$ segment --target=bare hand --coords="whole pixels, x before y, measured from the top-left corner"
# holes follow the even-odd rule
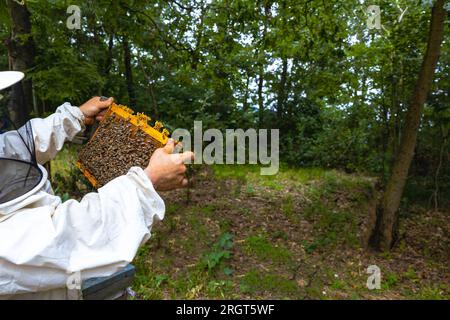
[[[188,186],[188,180],[185,175],[186,171],[185,161],[186,162],[194,159],[194,154],[191,152],[185,152],[181,154],[173,154],[175,146],[174,140],[170,139],[166,146],[155,151],[151,158],[148,167],[144,170],[157,191],[168,191]]]
[[[100,97],[94,97],[82,105],[80,107],[81,112],[85,115],[85,125],[92,125],[94,122],[94,120],[101,121],[103,117],[107,110],[106,109],[112,104],[114,100],[112,97],[104,101],[101,100]]]

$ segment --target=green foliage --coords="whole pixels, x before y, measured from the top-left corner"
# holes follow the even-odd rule
[[[398,283],[399,280],[397,275],[396,274],[392,272],[387,272],[382,279],[382,283],[381,286],[383,290],[389,290]]]
[[[82,30],[70,30],[65,26],[67,1],[54,0],[50,1],[26,1],[31,14],[32,34],[36,47],[35,67],[27,71],[34,84],[38,112],[40,116],[52,111],[65,100],[77,105],[97,94],[113,96],[119,101],[162,120],[171,128],[181,127],[191,129],[195,120],[202,120],[205,128],[279,128],[281,132],[281,159],[292,166],[325,167],[375,173],[384,178],[389,176],[405,114],[426,46],[430,7],[404,0],[394,2],[385,0],[377,2],[382,8],[382,30],[367,30],[365,5],[358,1],[315,1],[299,0],[254,2],[249,0],[231,1],[222,0],[206,1],[185,0],[177,2],[155,0],[99,1],[86,0],[78,2],[82,13]],[[433,89],[426,106],[417,149],[417,162],[412,169],[413,175],[426,177],[431,181],[439,166],[437,182],[441,194],[448,193],[450,172],[448,126],[449,115],[448,100],[450,41],[444,41]],[[10,33],[11,23],[4,5],[0,10],[0,36],[5,40]],[[125,77],[124,39],[130,43],[132,79]],[[8,69],[8,54],[6,46],[0,46],[0,69]],[[400,23],[398,7],[409,8]],[[267,181],[274,190],[281,187],[273,181]],[[441,166],[436,160],[442,152],[444,156]],[[446,199],[440,195],[440,201],[445,207]],[[136,97],[130,97],[130,87]]]
[[[64,202],[72,198],[78,198],[89,192],[94,190],[92,186],[82,174],[75,164],[77,160],[77,151],[80,146],[74,145],[67,145],[58,155],[56,159],[52,161],[50,166],[52,186],[56,194],[60,196]]]
[[[308,222],[312,230],[297,242],[307,253],[305,259],[312,259],[319,253],[335,252],[343,246],[350,250],[359,243],[357,209],[346,204],[363,205],[374,192],[374,179],[360,179],[341,174],[339,170],[379,177],[382,183],[390,174],[390,169],[398,149],[405,117],[426,47],[431,9],[423,0],[374,1],[382,8],[382,30],[367,30],[365,9],[368,2],[334,0],[320,1],[298,0],[275,1],[227,0],[199,1],[190,0],[168,1],[159,0],[77,1],[82,11],[82,30],[70,30],[65,27],[68,2],[62,0],[26,1],[31,14],[32,36],[36,46],[35,65],[25,73],[34,83],[37,116],[46,116],[67,100],[78,106],[93,95],[114,96],[117,101],[161,120],[173,129],[181,127],[191,130],[194,120],[203,120],[203,128],[280,128],[281,171],[276,177],[260,177],[258,166],[212,166],[215,178],[222,182],[229,179],[237,179],[232,199],[258,198],[276,206],[269,208],[291,223]],[[255,297],[269,291],[276,297],[298,297],[299,284],[273,271],[246,270],[243,276],[227,264],[234,249],[232,235],[234,220],[228,215],[215,221],[221,236],[210,247],[210,232],[203,218],[213,219],[224,203],[187,207],[185,223],[194,231],[181,242],[180,249],[190,255],[207,242],[208,247],[199,253],[200,262],[176,275],[172,268],[175,258],[170,256],[171,248],[156,231],[152,239],[159,245],[142,247],[135,263],[139,270],[135,285],[139,295],[146,299],[211,297],[229,297],[234,285],[227,280],[236,277],[242,293]],[[434,206],[434,195],[440,208],[447,209],[450,204],[450,94],[450,40],[446,25],[445,37],[431,92],[427,99],[403,204],[420,204],[427,207]],[[293,237],[291,233],[264,229],[258,234],[246,234],[241,248],[246,258],[259,260],[271,267],[290,266],[297,257],[284,244]],[[82,196],[91,189],[74,166],[76,149],[69,153],[61,152],[52,165],[53,190],[65,200]],[[383,273],[383,290],[398,289],[404,280],[415,285],[419,277],[412,267],[400,274],[392,272]],[[407,295],[419,299],[449,298],[449,288],[437,285],[424,287]],[[11,20],[5,5],[0,7],[0,39],[7,40],[11,34]],[[185,206],[169,204],[165,223],[169,234],[175,233],[181,223],[172,217]],[[7,46],[0,44],[0,70],[8,70],[11,58]],[[241,206],[238,213],[248,219],[260,213],[258,206]],[[126,76],[124,42],[130,45],[132,79]],[[154,247],[165,250],[155,265],[164,270],[155,269],[149,257]],[[375,257],[386,264],[395,263],[396,253],[386,252]],[[334,291],[347,290],[344,280],[334,280],[328,284]],[[310,297],[323,297],[321,287],[313,285],[306,290]],[[409,8],[402,21],[398,21],[398,7]],[[8,92],[1,92],[7,97],[0,102],[0,112],[6,109]],[[297,189],[298,199],[288,193]],[[420,250],[429,253],[427,245]]]
[[[228,233],[225,233],[220,236],[218,240],[213,246],[211,252],[205,254],[201,261],[200,266],[202,269],[206,268],[210,272],[214,272],[222,263],[224,261],[230,258],[231,254],[230,249],[232,249],[233,245],[232,235]],[[222,269],[226,275],[231,275],[233,271],[229,268]]]

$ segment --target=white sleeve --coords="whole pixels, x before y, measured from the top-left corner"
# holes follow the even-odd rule
[[[132,167],[127,175],[116,178],[94,193],[87,194],[80,202],[71,200],[58,205],[52,210],[50,206],[25,210],[0,224],[0,295],[16,293],[38,292],[61,288],[65,288],[68,276],[79,271],[82,279],[100,276],[109,276],[132,261],[140,245],[149,239],[152,225],[154,221],[163,219],[165,210],[164,202],[154,189],[152,184],[141,168]]]
[[[57,108],[55,113],[43,119],[37,118],[31,120],[35,142],[36,156],[38,163],[43,164],[53,159],[62,148],[66,141],[71,141],[77,134],[85,129],[84,122],[84,116],[78,107],[73,107],[67,102]]]
[[[58,152],[62,149],[65,141],[71,141],[77,134],[85,129],[84,122],[84,116],[79,108],[71,106],[69,103],[65,103],[57,109],[55,113],[44,119],[37,118],[30,120],[32,125],[35,144],[36,155],[38,163],[42,164],[54,158]],[[0,135],[0,157],[15,158],[21,158],[22,154],[28,154],[29,152],[23,143],[17,131],[10,131]]]

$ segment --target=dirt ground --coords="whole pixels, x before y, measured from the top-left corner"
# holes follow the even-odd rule
[[[138,299],[347,299],[450,299],[450,211],[431,211],[405,198],[402,203],[399,240],[391,252],[374,252],[365,248],[368,227],[371,218],[370,203],[374,190],[375,178],[323,169],[296,169],[282,168],[276,176],[261,176],[257,166],[214,166],[194,169],[192,188],[162,194],[166,204],[165,220],[154,224],[151,238],[140,250],[134,261],[137,271],[134,286]],[[55,190],[63,199],[79,198],[93,189],[88,187],[78,169],[73,166],[76,161],[77,146],[63,150],[52,164],[52,183]],[[368,266],[377,266],[381,274],[380,289],[368,290]]]
[[[402,212],[400,239],[392,252],[374,252],[364,248],[363,241],[368,218],[367,205],[373,190],[373,179],[349,175],[334,171],[286,169],[275,178],[259,176],[257,170],[246,167],[229,168],[218,166],[199,170],[195,175],[195,182],[190,189],[162,194],[167,206],[166,219],[154,226],[152,238],[141,250],[135,261],[137,275],[134,287],[140,299],[267,299],[448,299],[450,295],[449,269],[450,227],[448,212],[431,212],[418,207],[410,206]],[[381,289],[367,289],[367,268],[372,265],[379,267],[381,274]]]

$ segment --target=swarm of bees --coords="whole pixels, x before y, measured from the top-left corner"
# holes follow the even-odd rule
[[[125,106],[113,104],[109,109],[90,140],[79,153],[79,159],[77,165],[86,177],[95,188],[99,188],[115,178],[127,173],[130,168],[134,166],[145,168],[148,164],[151,156],[156,149],[166,145],[170,133],[157,121],[153,127],[148,124],[150,118],[143,114],[134,115],[132,110]]]

